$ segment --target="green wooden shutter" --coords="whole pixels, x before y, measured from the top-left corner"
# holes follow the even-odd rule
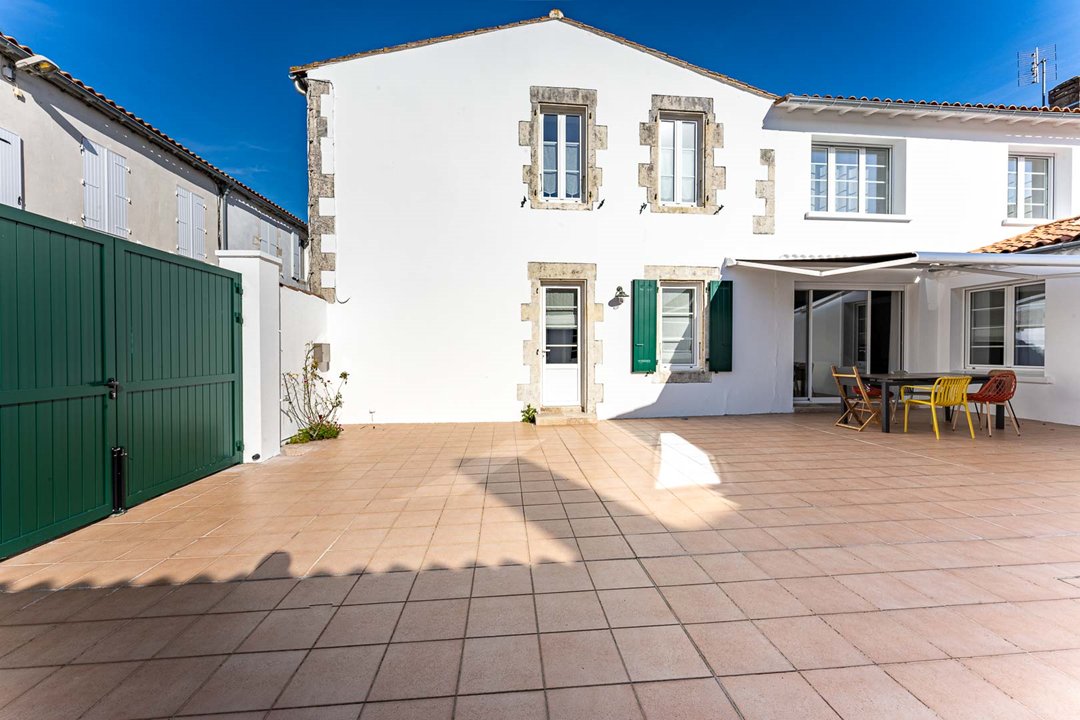
[[[632,373],[651,373],[656,371],[657,359],[657,299],[658,285],[656,280],[632,280]]]
[[[732,327],[733,323],[733,288],[732,281],[710,281],[708,289],[709,303],[709,350],[708,367],[711,372],[724,372],[732,370],[733,339]]]

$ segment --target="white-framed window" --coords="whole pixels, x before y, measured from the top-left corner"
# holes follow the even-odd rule
[[[967,365],[971,367],[998,367],[1043,368],[1045,363],[1045,319],[1046,303],[1045,282],[1039,282],[972,289],[967,291],[965,306],[967,321],[966,343]]]
[[[659,196],[661,204],[695,206],[700,205],[700,177],[702,164],[701,120],[693,118],[662,115],[659,122],[660,176]]]
[[[699,305],[701,294],[701,286],[694,284],[665,284],[660,286],[659,339],[660,347],[659,360],[661,365],[674,369],[693,369],[699,366],[700,344],[700,314]]]
[[[1049,219],[1052,215],[1052,158],[1048,156],[1033,156],[1010,154],[1008,160],[1008,184],[1007,217],[1021,219]]]
[[[816,144],[812,147],[810,180],[811,212],[874,214],[886,214],[891,213],[890,148]]]
[[[581,202],[584,196],[583,177],[585,147],[584,138],[584,109],[544,109],[541,118],[541,153],[542,159],[541,196],[546,201]]]
[[[177,204],[177,224],[178,232],[177,253],[183,256],[198,259],[206,258],[206,203],[203,197],[178,185],[176,190]]]
[[[130,234],[127,225],[130,200],[127,195],[126,180],[129,171],[124,157],[84,137],[82,142],[84,202],[83,222],[86,227],[126,238]]]

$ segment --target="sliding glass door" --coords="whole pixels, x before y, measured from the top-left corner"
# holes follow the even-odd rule
[[[803,289],[794,291],[794,370],[793,394],[796,399],[831,398],[837,396],[837,388],[831,374],[832,366],[858,367],[862,373],[898,371],[901,366],[902,291],[854,289]]]

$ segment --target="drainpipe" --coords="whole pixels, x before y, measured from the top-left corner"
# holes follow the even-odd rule
[[[224,185],[223,189],[219,195],[219,249],[229,250],[228,237],[228,199],[231,189],[229,185]]]
[[[297,73],[290,73],[290,78],[293,82],[295,88],[297,92],[306,97],[308,86],[305,73],[299,72]]]

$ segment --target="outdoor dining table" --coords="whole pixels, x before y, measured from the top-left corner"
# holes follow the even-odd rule
[[[983,384],[990,378],[989,373],[966,370],[960,371],[870,373],[863,374],[863,379],[869,384],[881,387],[883,410],[881,417],[881,426],[882,432],[890,432],[890,414],[888,410],[888,400],[890,391],[895,390],[898,394],[900,386],[907,385],[932,385],[941,376],[970,376],[973,383]],[[1004,405],[997,405],[996,409],[995,424],[996,429],[1004,429],[1005,425]],[[951,411],[946,411],[946,419],[951,421]]]

